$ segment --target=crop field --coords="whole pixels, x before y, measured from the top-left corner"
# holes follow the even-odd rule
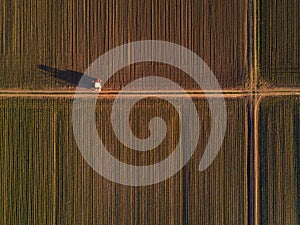
[[[300,63],[300,0],[68,0],[64,1],[58,0],[0,0],[0,225],[21,224],[91,224],[116,225],[165,224],[192,225],[196,224],[253,225],[273,225],[300,224],[300,149],[299,143]],[[75,88],[80,87],[80,108],[90,106],[89,97],[95,96],[95,77],[84,73],[93,62],[108,51],[128,43],[144,40],[158,40],[174,43],[187,48],[200,57],[209,67],[218,81],[223,92],[211,89],[206,97],[194,79],[177,67],[160,62],[144,61],[128,65],[115,72],[105,83],[96,103],[95,122],[99,138],[114,158],[128,165],[145,166],[160,162],[172,155],[178,145],[180,150],[189,149],[186,145],[200,132],[195,152],[185,166],[173,176],[159,183],[147,186],[121,185],[102,176],[93,169],[82,155],[74,137],[73,108]],[[214,98],[225,98],[227,114],[226,134],[220,150],[210,167],[203,171],[199,171],[199,163],[208,144],[212,127],[211,110],[207,100],[208,96]],[[121,141],[113,128],[112,122],[117,123],[126,133],[121,137],[133,144],[137,138],[146,139],[151,136],[151,122],[153,118],[160,118],[166,123],[166,136],[159,145],[148,151],[135,151]],[[120,90],[135,80],[150,76],[162,77],[172,81],[188,92],[188,97],[159,82],[143,82],[135,89],[122,93],[123,102],[118,107],[118,117],[111,119],[113,103]],[[84,145],[93,148],[99,143],[92,136],[92,124],[88,124],[89,128],[84,135]],[[201,128],[193,128],[192,110],[187,103],[191,98],[198,112]],[[182,125],[180,119],[183,114],[188,120],[187,127],[194,132],[181,138]],[[130,111],[128,130],[124,124],[130,101],[144,96],[148,97],[138,101]],[[125,177],[127,172],[114,165],[114,176]],[[171,171],[172,164],[182,163],[186,156],[181,152],[179,161],[170,163],[164,173]],[[79,86],[79,81],[84,76],[91,82],[84,86]],[[116,66],[115,58],[103,66],[110,69]],[[80,126],[84,126],[86,115],[81,113]],[[173,99],[175,106],[163,99],[164,95]],[[156,53],[163,56],[168,55],[162,47]],[[124,57],[131,59],[132,55],[125,52]],[[186,56],[177,54],[178,59]],[[159,127],[165,125],[160,120]],[[218,123],[218,131],[223,127]]]
[[[300,160],[300,134],[299,130],[300,114],[300,101],[299,97],[269,97],[262,100],[260,108],[259,118],[260,122],[259,127],[259,141],[260,151],[259,149],[260,163],[260,224],[266,224],[270,225],[281,224],[299,224],[300,222]]]
[[[228,224],[247,224],[247,103],[247,98],[235,98],[226,100],[229,116],[227,132],[221,151],[209,169],[203,172],[198,172],[198,165],[202,155],[209,136],[210,124],[208,102],[202,98],[193,99],[199,113],[199,117],[202,128],[197,149],[194,155],[185,168],[169,179],[161,183],[144,187],[133,187],[116,184],[107,180],[92,170],[82,157],[73,138],[71,113],[72,107],[72,98],[1,98],[0,103],[0,128],[3,132],[0,137],[1,149],[0,155],[1,175],[0,196],[1,202],[0,220],[5,224],[158,224],[194,224],[200,221],[204,224],[211,223],[217,224],[224,220]],[[128,154],[128,150],[115,141],[114,135],[110,129],[99,129],[107,123],[107,119],[113,101],[109,98],[98,99],[96,111],[96,121],[100,137],[113,155],[123,161],[132,164],[140,165],[150,164],[157,160],[161,160],[171,153],[178,141],[178,114],[164,100],[150,99],[137,103],[132,113],[140,119],[141,127],[150,118],[157,115],[164,115],[168,131],[166,140],[156,150],[144,153]],[[139,127],[135,124],[133,131],[143,135]],[[185,99],[177,99],[179,105],[184,105]]]
[[[300,87],[300,17],[300,4],[299,0],[260,0],[260,14],[259,33],[260,69],[261,73],[260,76],[259,85],[280,86],[290,87],[295,86]]]
[[[216,0],[206,0],[146,1],[100,1],[96,0],[42,1],[35,0],[17,1],[0,0],[1,9],[0,14],[0,89],[53,89],[73,87],[80,76],[92,62],[105,52],[116,47],[130,42],[142,40],[162,40],[179,44],[193,51],[203,59],[214,72],[223,88],[239,88],[244,87],[248,80],[247,30],[248,10],[248,0],[238,0],[221,2]],[[140,66],[132,66],[131,70],[123,71],[124,79],[132,79],[132,76],[142,76]],[[115,78],[108,88],[119,89],[123,81]],[[176,72],[171,67],[165,72],[160,73],[171,75]],[[195,88],[192,82],[186,85],[190,90]],[[50,68],[61,70],[58,72],[49,72]],[[66,76],[73,84],[64,81]],[[42,65],[44,69],[40,69],[38,65]]]

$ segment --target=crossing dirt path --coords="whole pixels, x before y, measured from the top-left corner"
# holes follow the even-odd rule
[[[118,91],[104,90],[100,92],[89,90],[84,89],[76,92],[75,88],[71,90],[67,90],[61,89],[63,90],[0,90],[0,97],[58,97],[73,97],[75,93],[81,96],[93,96],[98,93],[99,98],[110,98],[115,97],[120,94]],[[256,91],[246,90],[222,90],[222,92],[216,91],[211,90],[204,92],[200,90],[186,90],[186,93],[190,95],[190,97],[206,97],[204,96],[230,98],[234,97],[257,96],[261,97],[270,96],[300,95],[300,88],[294,88],[290,89],[284,88],[277,88],[271,89],[260,89]],[[120,93],[125,97],[144,96],[168,96],[181,97],[185,96],[183,92],[161,91],[132,91],[128,92],[124,92]]]

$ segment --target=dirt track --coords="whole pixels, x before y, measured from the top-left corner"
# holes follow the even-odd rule
[[[99,93],[92,90],[84,90],[77,92],[77,94],[75,90],[30,90],[26,91],[22,90],[0,90],[0,97],[58,97],[56,98],[62,97],[67,98],[65,97],[73,98],[75,93],[79,96],[93,96],[98,94],[100,98],[113,98],[120,94],[116,91],[102,91]],[[191,97],[199,97],[201,98],[206,96],[215,97],[221,97],[228,98],[252,96],[262,97],[271,96],[279,96],[296,95],[300,95],[300,88],[291,89],[281,88],[277,88],[275,89],[264,89],[255,91],[241,90],[223,90],[222,92],[210,90],[205,92],[196,90],[187,90],[186,93]],[[143,96],[147,97],[152,96],[161,97],[165,96],[184,97],[184,93],[180,92],[164,91],[131,91],[129,92],[124,92],[121,94],[125,97]]]

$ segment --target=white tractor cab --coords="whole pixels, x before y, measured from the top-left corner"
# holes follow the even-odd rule
[[[98,79],[95,81],[95,90],[99,92],[101,91],[102,87],[102,80]]]

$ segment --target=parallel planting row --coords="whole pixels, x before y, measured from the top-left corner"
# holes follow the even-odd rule
[[[184,169],[164,182],[146,187],[133,187],[120,185],[107,180],[92,170],[90,166],[86,163],[78,149],[73,136],[72,127],[72,99],[61,98],[57,99],[49,98],[1,98],[0,103],[0,128],[2,132],[0,138],[0,197],[1,201],[0,214],[0,220],[5,224],[120,224],[126,223],[131,224],[206,224],[211,223],[218,224],[225,221],[226,224],[246,224],[248,211],[247,184],[247,99],[242,98],[226,99],[228,110],[228,122],[227,133],[221,150],[211,166],[205,172],[198,172],[198,166],[210,133],[209,107],[205,99],[197,98],[194,102],[198,111],[201,124],[200,136],[197,148],[193,156]],[[177,112],[172,107],[162,100],[150,99],[139,102],[132,111],[133,116],[130,120],[132,130],[140,139],[148,136],[148,121],[155,116],[162,116],[167,124],[167,137],[158,148],[150,152],[140,153],[125,148],[116,138],[110,127],[109,111],[112,104],[112,99],[98,99],[96,114],[96,119],[99,135],[113,156],[130,164],[141,165],[152,164],[165,158],[171,153],[178,142],[180,127]],[[184,107],[186,100],[178,98],[178,105]],[[93,144],[87,133],[86,141]],[[126,107],[126,99],[123,106]]]

